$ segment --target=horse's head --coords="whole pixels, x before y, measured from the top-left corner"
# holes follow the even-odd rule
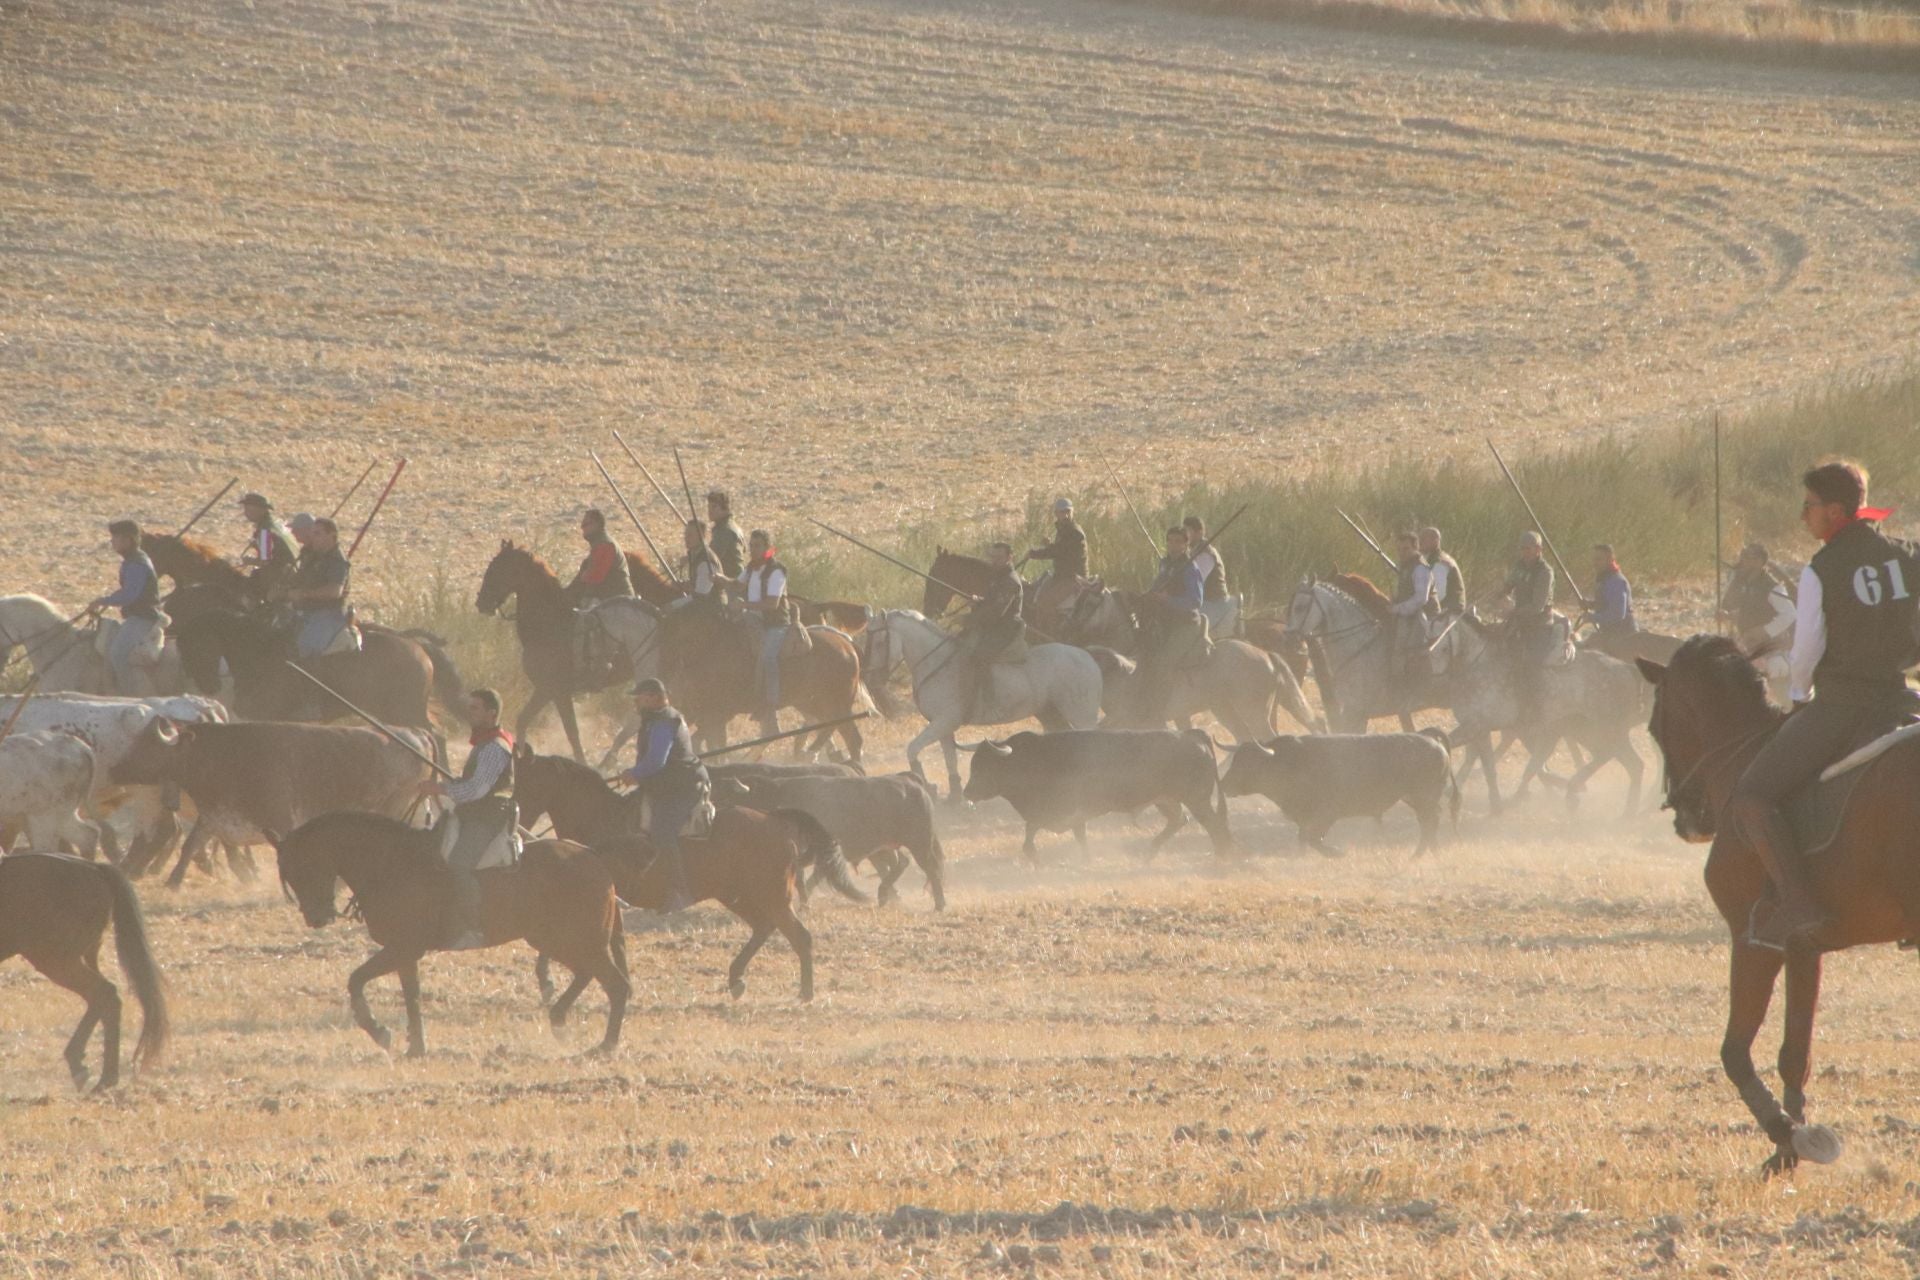
[[[507,598],[517,592],[529,568],[535,562],[532,553],[515,545],[511,540],[503,539],[500,549],[490,561],[484,572],[475,606],[482,615],[495,615],[504,604]]]
[[[303,828],[282,839],[267,833],[275,849],[282,892],[296,903],[310,928],[321,928],[339,918],[335,901],[337,872],[322,843],[311,838],[312,833]]]
[[[1769,700],[1763,676],[1733,640],[1713,635],[1697,635],[1684,642],[1665,666],[1643,658],[1635,660],[1641,674],[1654,688],[1654,701],[1647,728],[1663,756],[1666,779],[1665,808],[1673,810],[1676,834],[1692,843],[1708,842],[1716,835],[1718,814],[1733,776],[1730,766],[1738,760],[1738,750],[1771,725],[1778,713]]]
[[[954,575],[965,571],[965,559],[941,547],[937,547],[929,578],[924,587],[921,610],[928,618],[938,618],[951,604],[955,596],[953,588],[947,584],[955,582]]]
[[[1327,619],[1317,582],[1312,574],[1303,577],[1290,602],[1286,619],[1287,632],[1303,639],[1325,632]]]

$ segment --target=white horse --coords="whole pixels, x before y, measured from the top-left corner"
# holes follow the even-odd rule
[[[661,609],[639,598],[617,597],[599,602],[579,614],[575,625],[580,629],[581,658],[587,662],[611,661],[631,668],[633,682],[661,675],[660,653],[665,624]],[[639,730],[637,717],[624,723],[600,764],[604,770]]]
[[[111,670],[96,646],[96,630],[64,615],[56,606],[36,594],[0,596],[0,662],[9,663],[23,653],[43,692],[72,692],[101,695],[116,694]]]
[[[861,667],[870,681],[881,685],[900,663],[909,667],[915,704],[929,724],[905,748],[910,770],[924,780],[919,754],[936,740],[940,743],[948,771],[950,797],[957,800],[962,791],[955,734],[963,725],[996,726],[1036,717],[1047,730],[1095,728],[1101,714],[1102,676],[1096,660],[1082,648],[1056,643],[1033,645],[1023,664],[995,664],[990,670],[988,686],[980,691],[977,714],[967,705],[964,660],[958,653],[957,637],[913,610],[893,609],[875,614],[862,637]]]

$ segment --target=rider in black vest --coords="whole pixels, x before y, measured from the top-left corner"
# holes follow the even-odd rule
[[[672,913],[692,905],[679,838],[695,810],[709,781],[706,768],[694,753],[687,722],[670,704],[664,682],[650,677],[636,684],[632,692],[641,717],[636,765],[622,774],[623,779],[644,789],[650,807],[646,835],[661,860],[667,876],[667,898],[661,910]]]
[[[1773,911],[1750,928],[1749,942],[1778,949],[1799,945],[1817,946],[1830,919],[1813,897],[1782,804],[1852,746],[1865,730],[1920,711],[1920,702],[1904,675],[1920,656],[1915,630],[1916,592],[1920,590],[1920,547],[1882,535],[1874,523],[1889,513],[1864,506],[1869,476],[1858,464],[1839,462],[1816,467],[1804,474],[1803,524],[1824,544],[1803,573],[1798,590],[1798,617],[1790,664],[1790,688],[1794,711],[1746,768],[1729,802],[1729,817],[1763,861],[1779,897]]]

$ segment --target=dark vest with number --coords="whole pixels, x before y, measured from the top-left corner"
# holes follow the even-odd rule
[[[1905,686],[1904,672],[1920,658],[1915,632],[1916,590],[1920,590],[1920,549],[1910,542],[1887,538],[1870,522],[1850,524],[1816,553],[1810,563],[1820,582],[1827,633],[1826,647],[1813,675],[1816,695],[1858,695],[1900,691]]]

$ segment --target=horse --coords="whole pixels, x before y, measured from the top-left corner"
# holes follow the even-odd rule
[[[336,884],[344,881],[378,951],[350,975],[347,984],[354,1021],[383,1049],[391,1049],[392,1035],[370,1013],[364,989],[372,979],[396,972],[404,996],[408,1029],[408,1058],[425,1053],[420,1004],[419,961],[430,952],[444,950],[452,873],[439,854],[440,835],[378,814],[337,811],[314,818],[287,835],[273,837],[283,890],[297,905],[306,923],[317,930],[337,919]],[[606,1032],[595,1053],[609,1053],[617,1047],[630,987],[613,875],[605,860],[573,841],[549,840],[528,843],[516,867],[480,871],[482,932],[488,948],[524,939],[541,954],[554,956],[580,976],[580,987],[597,980],[610,1000]]]
[[[1051,642],[1030,647],[1024,664],[1001,664],[992,668],[992,687],[981,691],[982,708],[968,706],[962,666],[953,642],[958,638],[914,610],[892,609],[874,615],[863,637],[862,666],[882,681],[901,663],[908,665],[915,704],[929,723],[905,748],[912,774],[926,780],[919,753],[936,741],[940,744],[948,771],[950,800],[959,801],[962,791],[955,734],[964,725],[994,726],[1037,717],[1045,729],[1091,729],[1098,724],[1103,683],[1097,662],[1084,649]]]
[[[1086,647],[1097,658],[1107,685],[1104,697],[1109,719],[1122,728],[1158,728],[1170,718],[1185,729],[1201,711],[1213,715],[1241,743],[1272,736],[1276,702],[1307,731],[1325,730],[1325,721],[1311,710],[1290,667],[1266,650],[1242,640],[1215,640],[1206,659],[1194,667],[1176,671],[1169,683],[1167,717],[1156,720],[1142,698],[1147,682],[1136,679],[1136,656],[1146,643],[1138,617],[1139,599],[1100,585],[1083,592],[1074,604],[1063,640]]]
[[[70,692],[104,695],[116,694],[113,675],[104,657],[96,650],[96,631],[90,626],[78,625],[84,614],[67,617],[52,603],[35,594],[18,594],[0,597],[0,666],[11,663],[18,655],[24,655],[43,692]]]
[[[1411,694],[1394,676],[1392,633],[1375,603],[1355,583],[1362,583],[1377,596],[1379,591],[1363,579],[1344,577],[1337,582],[1309,576],[1302,580],[1289,606],[1285,631],[1308,642],[1313,672],[1334,733],[1366,733],[1373,719],[1397,716],[1403,731],[1413,731],[1412,713],[1445,705],[1444,688],[1438,681],[1423,680]]]
[[[956,600],[955,590],[973,597],[984,597],[1000,571],[987,560],[938,547],[923,592],[921,611],[928,619],[939,620]],[[1022,604],[1024,613],[1032,617],[1038,585],[1022,578]]]
[[[480,614],[496,615],[510,597],[517,597],[514,626],[521,649],[522,668],[532,685],[532,694],[515,721],[515,738],[525,738],[530,724],[545,707],[552,705],[557,713],[575,759],[584,762],[585,758],[573,702],[575,694],[582,691],[575,644],[576,613],[557,574],[537,554],[506,539],[485,569],[475,604]]]
[[[1730,933],[1729,1014],[1720,1053],[1724,1071],[1776,1150],[1762,1167],[1767,1176],[1790,1171],[1802,1157],[1824,1162],[1838,1156],[1838,1139],[1826,1128],[1806,1123],[1806,1086],[1811,1074],[1811,1044],[1822,969],[1821,950],[1798,948],[1783,954],[1745,941],[1752,913],[1768,890],[1769,878],[1757,855],[1737,830],[1721,829],[1721,816],[1744,769],[1787,716],[1770,700],[1764,678],[1733,640],[1700,634],[1685,641],[1666,666],[1642,658],[1635,665],[1655,692],[1647,729],[1662,752],[1667,779],[1665,807],[1673,810],[1676,835],[1691,843],[1711,843],[1704,871],[1705,884]],[[1920,751],[1911,739],[1898,742],[1865,764],[1827,848],[1802,863],[1812,889],[1833,918],[1822,951],[1920,938],[1920,860],[1913,857],[1911,833],[1920,829]],[[1786,1005],[1778,1064],[1785,1097],[1777,1101],[1755,1071],[1751,1052],[1784,966]]]
[[[289,654],[285,638],[264,617],[216,607],[176,626],[175,636],[183,666],[193,686],[208,697],[221,694],[223,659],[233,681],[232,711],[239,717],[256,720],[329,721],[350,714],[334,699],[328,698],[286,665]],[[424,632],[399,633],[382,627],[363,626],[361,650],[306,659],[301,665],[345,698],[387,724],[419,728],[430,727],[430,699],[437,695],[446,706],[458,705],[462,682],[456,667],[435,638]]]
[[[728,990],[735,999],[745,993],[744,974],[751,959],[776,930],[788,939],[801,961],[800,1000],[812,1000],[814,989],[811,935],[793,912],[800,874],[810,866],[845,898],[865,904],[872,899],[854,883],[839,845],[817,820],[799,809],[779,809],[769,813],[737,807],[717,813],[705,837],[683,837],[680,841],[688,888],[694,900],[715,899],[749,925],[752,933],[729,968]],[[612,868],[619,897],[629,905],[656,911],[664,906],[669,892],[664,868],[656,863],[652,845],[629,824],[638,813],[631,799],[616,792],[590,768],[557,756],[537,756],[523,749],[516,756],[514,796],[527,823],[550,816],[557,836],[594,840],[592,848]],[[556,1031],[585,983],[577,968],[574,983],[554,1001],[545,953],[536,962],[537,978]]]
[[[161,975],[151,949],[139,901],[128,878],[116,867],[59,854],[31,852],[0,856],[0,962],[17,954],[52,981],[85,999],[86,1011],[63,1052],[76,1088],[85,1088],[88,1078],[84,1055],[95,1026],[102,1027],[103,1063],[95,1093],[115,1088],[120,1074],[121,998],[117,989],[100,971],[97,954],[108,924],[114,928],[116,953],[124,979],[132,985],[144,1019],[131,1061],[136,1068],[157,1064],[170,1035],[170,1023]]]
[[[758,711],[756,690],[757,638],[747,626],[710,607],[695,605],[668,613],[661,653],[662,672],[672,690],[675,704],[687,716],[697,742],[706,750],[726,745],[728,726],[733,717]],[[851,638],[832,627],[790,628],[790,648],[781,655],[781,706],[798,710],[806,723],[846,718],[867,707],[868,700],[862,678],[862,660]],[[859,762],[865,741],[857,722],[816,733],[804,743],[796,739],[795,756],[820,751],[837,733],[851,761]]]

